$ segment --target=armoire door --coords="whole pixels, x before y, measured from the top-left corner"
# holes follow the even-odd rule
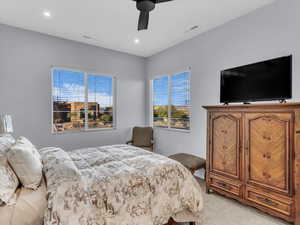
[[[241,127],[242,113],[227,113],[210,113],[210,128],[209,142],[210,146],[209,155],[210,162],[209,163],[210,166],[209,171],[215,174],[224,175],[236,179],[240,179],[240,161],[241,139]]]
[[[246,183],[253,186],[257,186],[275,191],[287,195],[291,194],[291,187],[290,178],[292,171],[292,156],[293,130],[292,126],[293,118],[293,114],[288,112],[286,113],[245,113],[245,163]]]

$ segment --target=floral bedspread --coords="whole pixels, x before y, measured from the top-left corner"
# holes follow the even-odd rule
[[[66,152],[58,148],[46,148],[39,150],[42,158],[47,185],[47,192],[48,206],[44,221],[45,225],[161,225],[166,223],[171,216],[178,222],[201,221],[202,217],[203,201],[200,186],[188,170],[180,164],[166,157],[131,146],[125,145],[114,145],[95,148],[82,149]]]

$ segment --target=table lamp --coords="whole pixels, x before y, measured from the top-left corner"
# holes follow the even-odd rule
[[[2,134],[6,134],[13,133],[12,117],[9,115],[0,115],[0,135]]]

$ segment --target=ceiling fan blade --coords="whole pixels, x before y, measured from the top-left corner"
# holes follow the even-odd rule
[[[138,29],[139,31],[142,30],[146,30],[148,28],[149,16],[149,12],[147,11],[141,11],[140,13],[138,25]]]
[[[171,1],[173,0],[155,0],[156,5],[157,3],[161,3]]]

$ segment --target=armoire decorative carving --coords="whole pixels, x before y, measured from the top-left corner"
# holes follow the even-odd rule
[[[280,103],[276,104],[227,105],[221,106],[204,106],[207,111],[207,170],[206,179],[208,191],[212,190],[227,197],[233,198],[243,203],[257,208],[265,212],[291,222],[295,222],[296,225],[300,225],[300,109],[300,103]]]

